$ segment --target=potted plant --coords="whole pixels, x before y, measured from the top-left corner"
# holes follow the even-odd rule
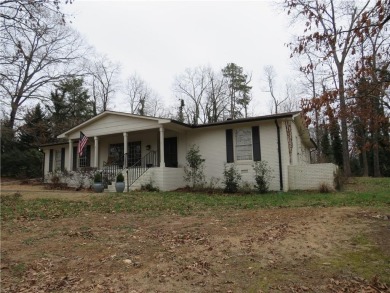
[[[124,177],[122,173],[118,173],[116,177],[116,182],[115,184],[116,192],[123,192],[125,188],[125,186]]]
[[[103,192],[104,188],[104,186],[102,180],[102,176],[100,172],[96,172],[94,176],[94,182],[92,186],[94,191],[98,193],[99,193]]]

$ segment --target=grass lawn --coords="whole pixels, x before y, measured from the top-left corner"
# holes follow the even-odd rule
[[[285,193],[277,192],[260,195],[258,194],[234,195],[208,194],[192,192],[142,192],[101,194],[89,197],[89,201],[62,200],[46,198],[30,200],[25,200],[17,193],[2,196],[2,219],[12,219],[16,217],[23,217],[29,219],[39,218],[43,219],[72,216],[84,211],[92,211],[102,213],[122,212],[129,213],[146,213],[157,216],[163,213],[173,213],[181,215],[191,215],[208,211],[219,210],[233,210],[266,208],[325,207],[357,206],[362,207],[390,207],[390,178],[352,178],[344,187],[343,191],[339,192],[325,193],[298,191],[293,191]]]

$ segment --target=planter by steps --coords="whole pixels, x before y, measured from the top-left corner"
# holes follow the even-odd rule
[[[98,193],[102,193],[104,189],[104,186],[102,182],[94,182],[92,186],[92,187],[94,191],[94,192]]]
[[[125,187],[124,177],[122,173],[118,173],[117,178],[116,176],[116,181],[115,186],[116,192],[121,193],[124,191]]]
[[[100,173],[101,172],[97,172],[94,176],[94,182],[92,186],[94,192],[98,193],[102,193],[104,189],[104,186],[102,181],[102,177]]]

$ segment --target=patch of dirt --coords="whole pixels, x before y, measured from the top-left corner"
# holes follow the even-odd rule
[[[340,251],[350,248],[351,240],[357,233],[371,231],[383,249],[387,249],[390,242],[389,223],[385,218],[374,217],[379,213],[359,208],[285,208],[281,209],[265,209],[207,213],[197,216],[166,215],[155,217],[142,215],[85,213],[73,218],[28,221],[18,220],[3,222],[1,234],[1,292],[218,292],[389,292],[389,287],[378,279],[366,280],[346,274],[336,274],[327,260],[337,256]],[[63,192],[55,196],[62,196]]]
[[[40,182],[28,182],[24,184],[21,184],[20,181],[6,181],[4,182],[2,177],[2,183],[0,187],[0,193],[1,195],[13,193],[23,193],[23,199],[51,198],[54,199],[77,200],[88,201],[91,194],[95,194],[90,190],[80,190],[76,192],[74,188],[70,188],[54,190],[47,185]]]

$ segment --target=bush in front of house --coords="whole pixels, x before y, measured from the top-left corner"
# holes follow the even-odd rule
[[[234,193],[238,192],[241,180],[241,175],[234,164],[225,165],[223,174],[224,178],[223,183],[225,185],[224,192],[229,193]]]
[[[118,173],[116,177],[116,182],[124,182],[124,177],[122,173]]]
[[[258,193],[263,194],[268,192],[269,191],[269,187],[272,177],[272,170],[269,166],[267,162],[268,161],[259,161],[257,162],[256,162],[254,166],[253,166],[255,174],[255,183],[256,181],[255,187],[258,192]]]
[[[203,187],[204,183],[205,183],[204,166],[205,159],[203,159],[200,153],[199,148],[198,146],[194,145],[189,149],[189,150],[186,155],[186,160],[187,162],[184,168],[184,180],[189,183],[190,183],[192,188],[201,187]]]
[[[102,176],[100,172],[96,172],[94,176],[94,178],[93,182],[96,183],[101,183],[102,181]]]
[[[95,173],[94,169],[88,170],[69,171],[65,169],[62,171],[56,170],[45,175],[45,182],[52,183],[54,188],[58,184],[57,188],[61,185],[65,185],[69,187],[75,188],[76,190],[80,190],[86,188],[91,188],[91,182],[94,177],[94,173]]]

